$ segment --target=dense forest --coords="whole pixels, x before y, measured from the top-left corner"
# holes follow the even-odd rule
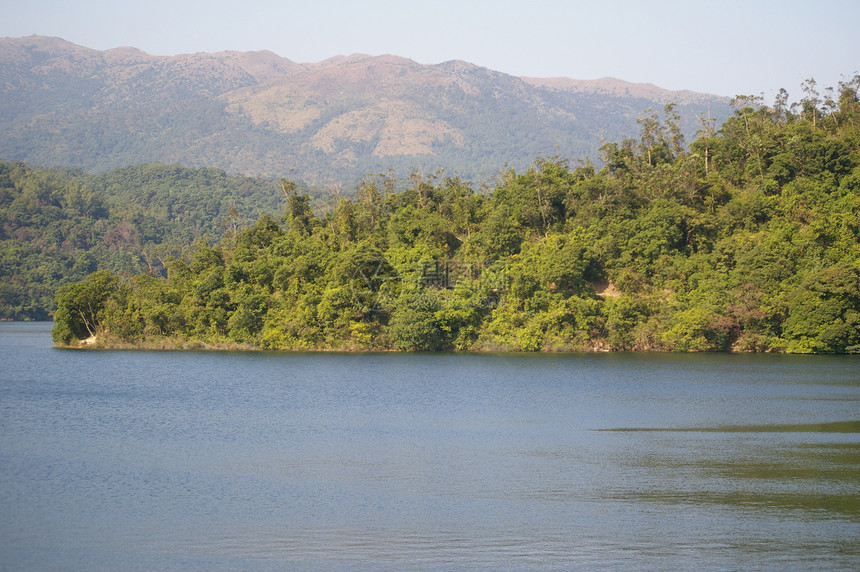
[[[206,236],[217,237],[252,223],[263,213],[281,211],[287,203],[275,182],[229,175],[218,169],[188,169],[173,165],[138,165],[95,175],[69,170],[51,170],[33,167],[17,162],[0,162],[0,319],[48,320],[55,307],[54,297],[59,286],[82,279],[99,268],[119,273],[163,272],[163,262],[169,255],[177,256],[197,239]]]
[[[255,223],[216,242],[199,239],[183,254],[165,259],[166,277],[153,270],[132,275],[101,270],[58,290],[54,341],[74,345],[84,338],[103,346],[194,347],[242,346],[281,349],[578,351],[585,350],[767,351],[803,353],[860,353],[860,76],[820,95],[813,80],[804,83],[805,99],[791,106],[782,90],[772,105],[750,96],[735,98],[736,113],[717,130],[705,116],[697,140],[685,144],[674,107],[640,117],[641,137],[602,145],[602,166],[541,157],[525,172],[507,171],[492,192],[476,192],[468,182],[442,175],[415,175],[403,191],[391,177],[370,177],[324,212],[312,208],[310,198],[287,179],[281,183],[287,209],[280,219],[264,214]]]

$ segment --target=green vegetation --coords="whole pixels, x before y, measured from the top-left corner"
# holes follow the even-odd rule
[[[166,260],[167,277],[144,273],[112,279],[101,272],[59,292],[55,341],[65,345],[95,333],[103,344],[239,344],[267,348],[316,349],[481,350],[576,350],[777,351],[800,353],[860,353],[860,77],[840,85],[838,97],[817,95],[814,82],[805,84],[807,98],[788,108],[783,92],[772,107],[753,97],[736,97],[736,113],[715,133],[705,117],[700,137],[687,148],[682,141],[673,105],[641,119],[642,138],[603,145],[603,168],[540,157],[525,173],[507,172],[491,194],[479,194],[458,177],[414,176],[408,189],[399,192],[391,177],[370,177],[324,213],[312,211],[309,198],[284,180],[287,208],[280,221],[263,214],[255,224],[212,244],[201,238],[181,256]]]
[[[98,269],[119,273],[163,272],[162,261],[170,254],[176,255],[202,236],[223,236],[251,223],[263,212],[272,212],[283,208],[284,198],[277,185],[271,181],[229,176],[217,169],[192,169],[163,165],[139,165],[96,175],[87,175],[81,172],[39,169],[21,163],[0,161],[0,318],[46,320],[56,307],[54,298],[59,286],[82,279]]]

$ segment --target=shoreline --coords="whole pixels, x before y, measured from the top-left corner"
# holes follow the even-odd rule
[[[506,354],[537,355],[562,354],[606,354],[610,353],[625,354],[767,354],[776,355],[856,355],[851,353],[835,354],[812,353],[806,354],[770,350],[764,351],[756,351],[732,349],[709,351],[680,351],[655,348],[643,349],[611,349],[598,344],[583,348],[545,349],[534,351],[500,348],[488,348],[463,350],[449,349],[433,351],[423,350],[413,351],[379,347],[353,347],[349,346],[331,347],[295,347],[271,348],[236,342],[209,342],[194,340],[161,339],[136,342],[103,341],[98,339],[89,338],[76,344],[54,344],[53,348],[67,350],[124,351],[179,351],[226,352],[293,353],[346,354],[377,353],[468,354],[483,355]]]
[[[852,352],[834,353],[810,353],[792,352],[770,348],[764,351],[759,351],[735,348],[708,351],[692,350],[683,351],[659,348],[654,346],[629,349],[612,349],[602,340],[596,340],[578,346],[546,347],[540,350],[530,351],[486,345],[477,348],[462,350],[452,349],[436,350],[404,350],[382,347],[360,347],[356,345],[348,345],[327,347],[323,346],[306,346],[269,348],[251,344],[228,341],[206,342],[208,341],[171,338],[156,338],[134,342],[125,342],[110,338],[92,336],[72,344],[51,343],[54,349],[69,350],[126,351],[191,351],[214,352],[248,352],[271,353],[281,352],[296,353],[336,353],[349,354],[372,353],[474,354],[479,355],[509,354],[528,355],[559,354],[589,354],[612,353],[635,354],[754,354],[828,356],[833,355],[860,355]],[[5,323],[53,324],[53,321],[41,320],[1,320]]]

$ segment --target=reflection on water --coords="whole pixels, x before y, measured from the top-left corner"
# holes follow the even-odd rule
[[[813,511],[813,519],[825,514],[840,514],[860,521],[860,498],[857,494],[858,474],[860,467],[860,442],[839,442],[775,441],[771,439],[758,439],[754,437],[745,440],[727,439],[714,448],[713,443],[696,441],[697,447],[695,453],[689,452],[690,442],[677,454],[667,454],[667,448],[661,448],[659,454],[645,453],[637,457],[639,465],[660,476],[650,488],[628,491],[615,498],[633,498],[644,501],[681,504],[712,504],[741,507]],[[817,433],[860,434],[860,421],[841,421],[825,423],[787,424],[673,428],[614,428],[601,431],[671,433],[746,433]]]
[[[648,488],[630,490],[620,494],[617,498],[633,498],[645,501],[682,504],[717,504],[731,507],[776,509],[790,512],[789,516],[801,519],[818,519],[840,515],[860,522],[860,498],[857,494],[858,472],[860,465],[860,445],[856,443],[835,444],[803,444],[775,447],[764,445],[756,447],[751,455],[750,446],[738,447],[742,454],[679,456],[649,455],[639,459],[640,466],[658,476]],[[806,516],[796,511],[809,511]]]
[[[860,433],[860,421],[841,421],[825,423],[790,424],[752,425],[732,425],[712,427],[691,427],[681,428],[659,427],[631,428],[620,428],[602,429],[606,431],[643,431],[666,432],[732,432],[755,433],[781,432],[798,433]]]
[[[50,348],[49,325],[0,323],[0,511],[11,516],[0,521],[0,569],[85,570],[350,568],[367,569],[738,569],[860,569],[860,452],[858,360],[848,357],[713,355],[452,355],[61,351]]]

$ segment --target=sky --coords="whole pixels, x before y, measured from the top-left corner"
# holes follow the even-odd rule
[[[592,79],[610,77],[675,90],[686,89],[719,95],[763,95],[768,104],[781,87],[789,91],[791,102],[802,98],[801,82],[814,77],[821,92],[860,73],[860,0],[725,0],[708,2],[671,0],[630,1],[496,0],[306,0],[301,2],[269,0],[0,0],[0,37],[55,36],[97,50],[130,45],[157,56],[199,52],[268,50],[299,63],[320,61],[338,55],[361,53],[373,55],[394,54],[427,65],[457,59],[516,76]]]

